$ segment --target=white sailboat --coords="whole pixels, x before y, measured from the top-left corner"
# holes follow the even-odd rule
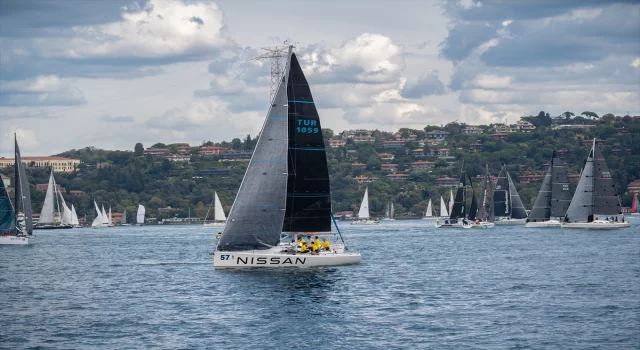
[[[568,208],[561,227],[566,228],[591,229],[614,229],[630,227],[630,223],[622,214],[619,197],[616,191],[615,184],[600,148],[596,144],[595,139],[582,172],[574,195]]]
[[[0,179],[0,245],[28,245],[33,228],[32,221],[32,212],[29,185],[17,142],[17,137],[14,133],[15,143],[15,164],[14,168],[15,208],[12,204],[1,176]]]
[[[102,205],[101,213],[102,221],[103,226],[108,227],[109,225],[109,217],[106,211],[105,210],[104,205]]]
[[[381,219],[381,221],[389,221],[391,218],[391,204],[389,203],[387,203],[384,216]]]
[[[224,230],[214,253],[214,268],[279,267],[306,267],[356,264],[360,262],[360,254],[348,251],[332,213],[330,184],[325,146],[319,117],[305,77],[290,45],[285,71],[258,138],[254,152],[232,207]],[[329,249],[313,253],[297,251],[295,243],[298,234],[333,235],[332,222],[341,241],[334,241]],[[289,245],[280,244],[282,234],[293,236],[295,241]]]
[[[106,227],[104,224],[104,219],[101,211],[94,199],[94,204],[96,212],[96,216],[92,223],[91,227],[94,228],[99,228]]]
[[[440,219],[444,219],[443,220],[449,217],[449,211],[448,211],[446,203],[442,196],[441,195],[440,204]]]
[[[68,207],[64,204],[64,200],[59,192],[54,178],[53,171],[51,171],[46,194],[42,209],[38,223],[33,229],[67,229],[72,228],[70,223],[71,219],[71,213]],[[63,206],[60,205],[60,198],[62,198]]]
[[[112,216],[112,212],[111,207],[109,207],[108,218],[107,226],[110,227],[114,227],[115,225],[113,223]]]
[[[145,207],[139,204],[136,217],[136,225],[140,226],[144,224],[145,216],[145,211],[146,213]]]
[[[120,226],[132,226],[128,223],[127,222],[127,216],[126,207],[123,211],[122,218],[121,216]]]
[[[204,227],[221,227],[225,226],[226,222],[226,217],[220,200],[216,192],[214,192],[214,199],[206,215],[205,220]],[[208,217],[211,210],[212,204],[214,208],[214,218],[212,222],[207,222]]]
[[[423,216],[423,220],[434,220],[435,218],[433,214],[432,201],[430,198],[428,204],[424,217]]]
[[[370,218],[369,206],[368,193],[368,187],[367,187],[364,194],[360,209],[357,216],[351,223],[351,225],[374,225],[379,224],[379,221],[374,219]]]
[[[79,220],[73,204],[72,203],[71,212],[71,223],[74,228],[80,228]]]

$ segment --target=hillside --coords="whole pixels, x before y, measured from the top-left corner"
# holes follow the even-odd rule
[[[332,130],[322,129],[327,142],[334,211],[357,210],[365,187],[369,187],[371,212],[381,215],[387,202],[395,202],[397,215],[409,215],[424,212],[428,199],[433,198],[437,208],[440,195],[448,196],[450,186],[441,185],[443,178],[458,178],[463,159],[472,178],[483,174],[486,163],[492,175],[496,176],[502,164],[506,164],[526,207],[530,209],[541,183],[535,177],[543,174],[555,148],[566,163],[569,174],[579,175],[593,137],[599,140],[619,192],[624,193],[629,182],[640,178],[640,117],[618,117],[608,114],[593,120],[580,117],[568,118],[553,118],[542,112],[536,116],[523,117],[516,125],[499,124],[470,126],[453,122],[442,127],[428,126],[422,130],[402,129],[395,133],[363,130],[351,130],[336,134]],[[143,146],[138,143],[133,151],[112,151],[89,148],[64,152],[60,156],[79,159],[83,162],[73,173],[56,173],[56,180],[67,191],[85,191],[85,196],[64,196],[76,206],[79,216],[93,217],[93,199],[120,213],[125,207],[131,215],[139,203],[146,205],[148,216],[160,218],[191,215],[204,218],[215,189],[228,213],[248,163],[248,158],[256,140],[248,136],[245,140],[235,139],[230,142],[214,143],[208,142],[196,147],[188,147],[183,144],[156,144],[146,149],[146,154],[158,150],[156,155],[145,154]],[[45,193],[35,191],[35,184],[47,183],[48,170],[28,167],[35,213],[40,212]],[[630,196],[624,195],[622,205],[630,205]],[[13,177],[11,169],[0,169],[6,176]]]

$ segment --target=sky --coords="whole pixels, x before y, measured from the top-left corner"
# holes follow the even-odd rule
[[[401,0],[397,1],[361,0],[223,0],[215,1],[183,0],[111,1],[79,0],[0,0],[0,157],[13,155],[12,133],[16,130],[23,156],[49,155],[90,146],[107,149],[132,150],[137,141],[148,147],[157,142],[199,145],[204,141],[216,142],[258,134],[268,109],[270,88],[270,62],[253,59],[266,51],[261,48],[293,43],[312,90],[324,127],[338,131],[365,128],[392,131],[402,127],[423,128],[426,124],[516,122],[521,115],[535,115],[542,110],[556,116],[565,111],[640,115],[640,5],[638,1],[558,0],[515,1],[503,0]]]

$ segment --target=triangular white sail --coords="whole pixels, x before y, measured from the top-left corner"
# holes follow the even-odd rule
[[[429,218],[433,216],[432,201],[433,200],[429,199],[428,206],[425,214],[426,215],[424,216]]]
[[[71,224],[75,226],[79,225],[79,221],[73,204],[72,203],[71,212]]]
[[[96,202],[94,200],[94,204],[95,208],[97,214],[95,219],[94,219],[92,223],[92,227],[99,227],[103,225],[103,220],[101,212],[99,207],[98,207]]]
[[[136,218],[136,223],[138,224],[142,224],[144,223],[145,213],[145,207],[141,205],[139,205]]]
[[[218,221],[225,221],[226,217],[221,203],[219,198],[216,191],[215,193],[214,191],[214,219]]]
[[[106,225],[109,223],[108,215],[107,214],[104,208],[104,206],[102,206],[101,213],[102,219],[102,223]]]
[[[122,225],[127,224],[127,219],[126,215],[127,217],[126,207],[123,211],[121,218],[121,221],[120,222]]]
[[[443,217],[449,217],[447,206],[442,196],[441,195],[440,206],[440,216]]]
[[[54,187],[56,193],[57,193],[58,197],[62,204],[63,210],[61,221],[63,225],[71,225],[72,223],[72,214],[71,209],[67,206],[65,201],[61,193]]]
[[[390,217],[391,219],[395,219],[395,210],[394,203],[391,203],[390,212]]]
[[[43,206],[38,223],[41,224],[54,224],[54,191],[55,185],[54,181],[53,172],[51,172],[46,194]]]
[[[368,195],[368,186],[365,190],[365,192],[358,214],[358,218],[361,219],[368,219],[370,216],[369,210]]]
[[[449,213],[453,212],[452,211],[455,200],[454,197],[452,190],[450,190],[450,194],[449,207]]]
[[[108,219],[108,225],[113,225],[112,216],[111,206],[110,208],[109,206]]]

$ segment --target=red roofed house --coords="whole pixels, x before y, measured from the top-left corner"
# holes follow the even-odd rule
[[[428,169],[436,167],[434,162],[424,161],[417,161],[411,163],[411,168],[416,169]]]
[[[381,160],[393,160],[395,156],[393,155],[395,154],[387,153],[380,153],[378,155]]]
[[[398,170],[399,165],[397,164],[393,164],[389,163],[391,164],[382,164],[381,166],[381,170],[386,171],[390,171],[394,172]]]
[[[640,194],[640,180],[636,180],[628,184],[627,189],[628,193],[636,193]]]
[[[158,156],[162,156],[168,153],[169,151],[169,149],[165,148],[148,148],[144,150],[144,155]]]
[[[409,174],[395,173],[393,174],[386,175],[387,178],[393,181],[403,181],[408,179],[409,178]]]
[[[329,141],[330,147],[335,148],[345,146],[346,142],[345,140],[341,139],[329,139]]]
[[[206,147],[201,147],[200,152],[201,155],[217,155],[224,154],[225,151],[223,147],[217,146],[204,146]]]

